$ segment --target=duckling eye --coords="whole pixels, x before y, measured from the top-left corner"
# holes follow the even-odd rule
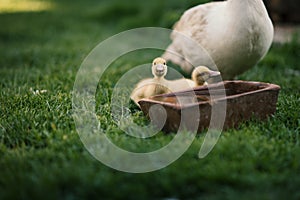
[[[154,65],[156,65],[156,62],[154,62]]]
[[[163,65],[166,65],[166,62],[164,62]]]

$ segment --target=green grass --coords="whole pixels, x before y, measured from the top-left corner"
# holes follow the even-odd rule
[[[237,129],[224,132],[213,151],[204,159],[198,159],[197,154],[205,136],[199,135],[185,154],[178,160],[169,166],[159,171],[142,174],[131,174],[116,171],[105,166],[93,158],[83,146],[76,131],[72,115],[72,91],[77,71],[84,58],[99,42],[118,32],[136,27],[149,26],[171,27],[185,9],[197,4],[198,1],[177,1],[165,0],[143,1],[134,0],[129,3],[124,1],[48,1],[53,5],[49,10],[35,11],[0,12],[0,128],[0,199],[89,199],[93,198],[104,199],[161,199],[165,198],[194,199],[299,199],[300,171],[300,105],[300,67],[298,59],[300,55],[300,44],[294,41],[288,44],[274,44],[266,57],[256,66],[239,77],[239,79],[270,82],[280,85],[282,89],[279,96],[277,113],[265,122],[253,120],[242,125]],[[121,75],[133,66],[152,60],[159,52],[149,51],[144,55],[142,51],[127,57],[114,64],[125,68],[112,68],[99,84],[103,87],[97,100],[99,119],[104,125],[107,135],[120,146],[134,151],[143,152],[159,148],[169,142],[175,135],[160,134],[152,139],[132,141],[132,139],[119,130],[109,115],[109,98],[115,83]],[[143,124],[147,123],[141,112],[132,106],[136,122]],[[47,93],[34,96],[30,89],[37,90],[47,89]]]

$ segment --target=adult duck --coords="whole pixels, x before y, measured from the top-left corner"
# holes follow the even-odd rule
[[[172,42],[162,57],[165,59],[181,66],[186,72],[191,73],[193,69],[192,63],[196,66],[201,65],[205,65],[212,69],[220,71],[223,79],[231,79],[247,70],[257,64],[267,53],[272,43],[274,31],[272,23],[262,0],[228,0],[221,2],[213,2],[196,6],[188,10],[183,14],[178,22],[174,25],[174,29],[171,35]],[[202,48],[197,47],[197,42]],[[185,39],[190,37],[192,40]]]

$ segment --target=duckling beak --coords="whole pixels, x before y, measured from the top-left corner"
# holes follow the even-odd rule
[[[159,74],[163,74],[165,70],[165,66],[161,64],[157,64],[156,67],[156,72]]]
[[[210,78],[218,76],[222,75],[219,73],[221,72],[215,71],[210,70],[209,72],[209,76]]]

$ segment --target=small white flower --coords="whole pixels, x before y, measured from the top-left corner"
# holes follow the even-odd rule
[[[37,95],[42,94],[47,92],[47,90],[35,90],[35,92],[32,88],[31,86],[30,91],[31,92],[35,95]]]

